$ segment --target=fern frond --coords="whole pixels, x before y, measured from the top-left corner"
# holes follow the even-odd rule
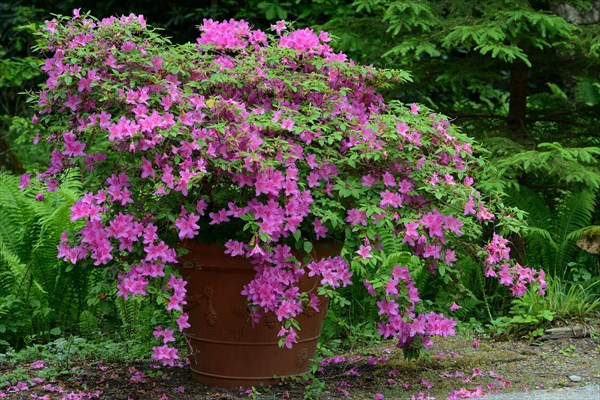
[[[7,173],[0,172],[0,251],[0,297],[7,298],[11,296],[26,308],[21,311],[29,316],[27,322],[22,324],[13,339],[13,343],[22,343],[21,337],[32,333],[37,334],[48,330],[52,327],[60,326],[65,330],[75,327],[79,316],[82,311],[90,285],[91,270],[84,268],[76,268],[69,272],[66,264],[57,258],[57,245],[64,230],[74,226],[70,220],[70,208],[77,197],[81,184],[77,175],[68,176],[66,184],[53,193],[48,193],[45,200],[41,202],[35,200],[35,191],[31,189],[18,190],[19,179]]]
[[[588,77],[586,78],[580,79],[575,88],[575,98],[577,102],[583,103],[588,106],[595,106],[600,104],[600,81],[594,78]]]
[[[596,208],[596,196],[594,192],[589,190],[582,190],[582,191],[574,193],[565,201],[565,210],[560,221],[560,228],[559,235],[562,241],[566,240],[569,233],[589,226],[591,222],[593,214]]]

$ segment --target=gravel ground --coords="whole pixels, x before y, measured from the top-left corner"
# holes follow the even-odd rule
[[[587,386],[578,388],[562,388],[550,390],[537,390],[521,393],[517,392],[493,395],[485,396],[480,399],[485,400],[600,400],[600,386],[596,385]]]
[[[376,394],[385,395],[385,399],[400,400],[434,398],[438,400],[470,398],[489,393],[484,399],[493,400],[600,400],[600,344],[597,338],[567,339],[538,343],[519,341],[498,341],[479,339],[480,347],[473,349],[472,339],[456,337],[440,338],[432,350],[432,357],[406,362],[392,343],[383,343],[363,353],[346,354],[343,361],[326,365],[318,375],[324,387],[318,399],[374,399]],[[0,400],[83,400],[96,399],[119,400],[238,400],[254,399],[267,400],[302,399],[309,388],[307,382],[293,380],[267,388],[259,388],[253,393],[245,389],[224,389],[212,388],[192,382],[188,367],[154,369],[147,360],[128,364],[103,359],[98,354],[98,359],[73,360],[69,369],[65,371],[53,361],[46,360],[42,368],[32,366],[31,361],[18,364],[0,364]]]

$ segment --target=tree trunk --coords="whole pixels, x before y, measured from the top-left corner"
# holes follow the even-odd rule
[[[527,134],[525,128],[526,108],[526,104],[528,84],[528,76],[529,68],[521,61],[516,61],[511,65],[510,74],[510,94],[508,118],[508,124],[509,134],[512,139],[518,142],[522,143],[527,141]]]

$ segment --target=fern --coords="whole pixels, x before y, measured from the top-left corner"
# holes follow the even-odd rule
[[[600,147],[570,148],[563,147],[558,143],[542,143],[537,146],[539,150],[523,151],[512,154],[494,161],[501,176],[512,182],[512,186],[518,186],[517,178],[525,174],[543,177],[565,185],[574,184],[594,190],[600,188],[600,171],[598,167],[597,157],[600,156]]]
[[[0,173],[0,262],[0,302],[5,301],[9,304],[22,304],[18,310],[11,308],[12,318],[22,322],[17,329],[11,320],[0,327],[12,333],[7,340],[14,346],[20,346],[28,335],[34,335],[40,339],[47,335],[48,330],[60,326],[64,332],[76,327],[79,314],[84,310],[87,293],[92,282],[90,270],[82,266],[68,272],[69,266],[58,259],[56,246],[59,242],[61,233],[71,224],[69,217],[71,206],[78,195],[79,187],[79,178],[74,175],[67,179],[67,183],[54,193],[48,193],[43,203],[35,200],[36,191],[32,189],[18,190],[19,178],[5,173]]]
[[[591,225],[596,205],[596,196],[594,192],[588,189],[574,192],[564,199],[563,203],[553,209],[549,207],[539,195],[525,186],[521,186],[518,190],[512,189],[506,202],[529,213],[529,226],[525,234],[526,248],[526,259],[529,264],[535,265],[549,271],[551,275],[564,277],[568,272],[567,262],[576,258],[576,254],[581,251],[575,245],[582,231]]]
[[[587,77],[579,80],[575,88],[575,98],[579,103],[583,103],[588,106],[595,106],[600,104],[600,81],[593,78]]]

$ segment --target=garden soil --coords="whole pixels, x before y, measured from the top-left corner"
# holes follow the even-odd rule
[[[598,338],[563,339],[546,342],[505,341],[479,340],[479,347],[474,349],[472,339],[454,337],[439,339],[431,350],[431,357],[404,362],[401,352],[391,345],[381,345],[332,359],[329,365],[323,366],[317,375],[324,386],[316,399],[373,399],[376,394],[386,399],[438,399],[476,397],[483,395],[505,395],[502,399],[515,399],[537,390],[551,393],[559,388],[572,388],[593,393],[600,383],[600,348]],[[92,398],[121,400],[170,399],[289,399],[302,399],[307,392],[317,394],[309,382],[288,382],[267,388],[216,389],[197,384],[191,380],[191,375],[187,367],[154,369],[149,361],[130,364],[111,363],[100,360],[75,362],[68,374],[52,377],[36,383],[32,378],[43,375],[44,369],[31,369],[30,365],[0,365],[0,379],[20,368],[30,376],[29,381],[11,389],[4,387],[0,391],[6,394],[6,399],[88,399]],[[569,396],[561,395],[561,400],[568,400]],[[521,397],[526,400],[539,397]]]

